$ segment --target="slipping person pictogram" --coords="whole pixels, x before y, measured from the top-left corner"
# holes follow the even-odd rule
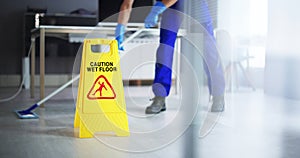
[[[88,93],[87,98],[91,100],[100,99],[114,99],[116,96],[116,94],[112,86],[108,80],[107,80],[105,76],[101,75],[95,80],[95,81]],[[98,88],[94,88],[97,86],[98,84]],[[99,94],[100,92],[100,95],[96,95]]]
[[[101,84],[99,81],[98,84],[100,85],[99,88],[93,93],[94,97],[96,93],[99,92],[100,92],[100,98],[102,95],[102,91],[103,87],[107,92],[107,89],[103,81]]]

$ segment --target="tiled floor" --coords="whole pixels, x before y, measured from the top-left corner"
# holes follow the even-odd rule
[[[168,111],[156,116],[144,116],[144,108],[151,96],[150,87],[136,88],[130,87],[127,92],[133,92],[132,95],[126,95],[127,109],[131,136],[123,138],[98,134],[92,139],[80,139],[76,137],[77,132],[73,127],[75,105],[72,96],[71,89],[67,89],[47,102],[45,108],[40,108],[35,111],[41,116],[36,120],[22,120],[17,118],[13,111],[19,109],[24,109],[35,103],[37,99],[30,99],[29,91],[25,90],[14,100],[0,104],[0,124],[1,128],[0,135],[0,157],[20,157],[24,158],[47,157],[114,157],[118,158],[127,157],[161,157],[188,158],[192,157],[215,158],[298,158],[300,154],[300,101],[289,100],[265,95],[262,90],[252,91],[248,89],[226,94],[226,111],[220,115],[206,112],[208,99],[201,97],[199,112],[194,118],[196,110],[192,100],[181,98],[174,94],[168,98]],[[15,88],[1,88],[0,93],[1,98],[8,96],[14,92]],[[47,88],[47,93],[51,92],[54,88]]]

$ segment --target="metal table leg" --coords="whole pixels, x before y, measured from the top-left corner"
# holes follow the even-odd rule
[[[31,98],[34,98],[34,94],[35,82],[34,78],[35,76],[35,37],[32,37],[31,40],[31,70],[30,85],[30,90]]]
[[[42,28],[40,30],[40,98],[41,100],[44,99],[45,95],[45,30],[46,29]],[[39,106],[44,107],[44,104],[42,104]]]

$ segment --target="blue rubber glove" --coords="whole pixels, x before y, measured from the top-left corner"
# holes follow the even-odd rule
[[[115,31],[115,37],[118,42],[118,46],[119,50],[124,50],[123,46],[121,47],[119,46],[123,43],[125,31],[125,26],[122,24],[118,24]]]
[[[150,12],[146,18],[144,22],[145,24],[145,28],[155,27],[157,25],[159,17],[160,14],[164,12],[167,8],[166,7],[162,2],[158,1],[152,8]]]

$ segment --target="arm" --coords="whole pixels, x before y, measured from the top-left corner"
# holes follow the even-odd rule
[[[120,8],[120,12],[118,18],[118,23],[123,25],[127,25],[127,24],[129,20],[132,8],[132,7],[134,0],[124,0]]]
[[[127,25],[127,24],[129,20],[132,8],[132,7],[134,0],[124,0],[121,5],[120,10],[120,12],[118,18],[118,23],[123,25]],[[168,8],[177,2],[177,0],[162,0],[162,3]]]
[[[122,46],[121,48],[120,46],[124,39],[125,28],[129,20],[132,8],[132,7],[134,0],[123,0],[122,4],[120,8],[120,12],[118,18],[118,24],[115,31],[115,36],[118,43],[119,50],[124,50]]]
[[[178,1],[179,0],[162,0],[162,2],[168,9],[170,7]]]

